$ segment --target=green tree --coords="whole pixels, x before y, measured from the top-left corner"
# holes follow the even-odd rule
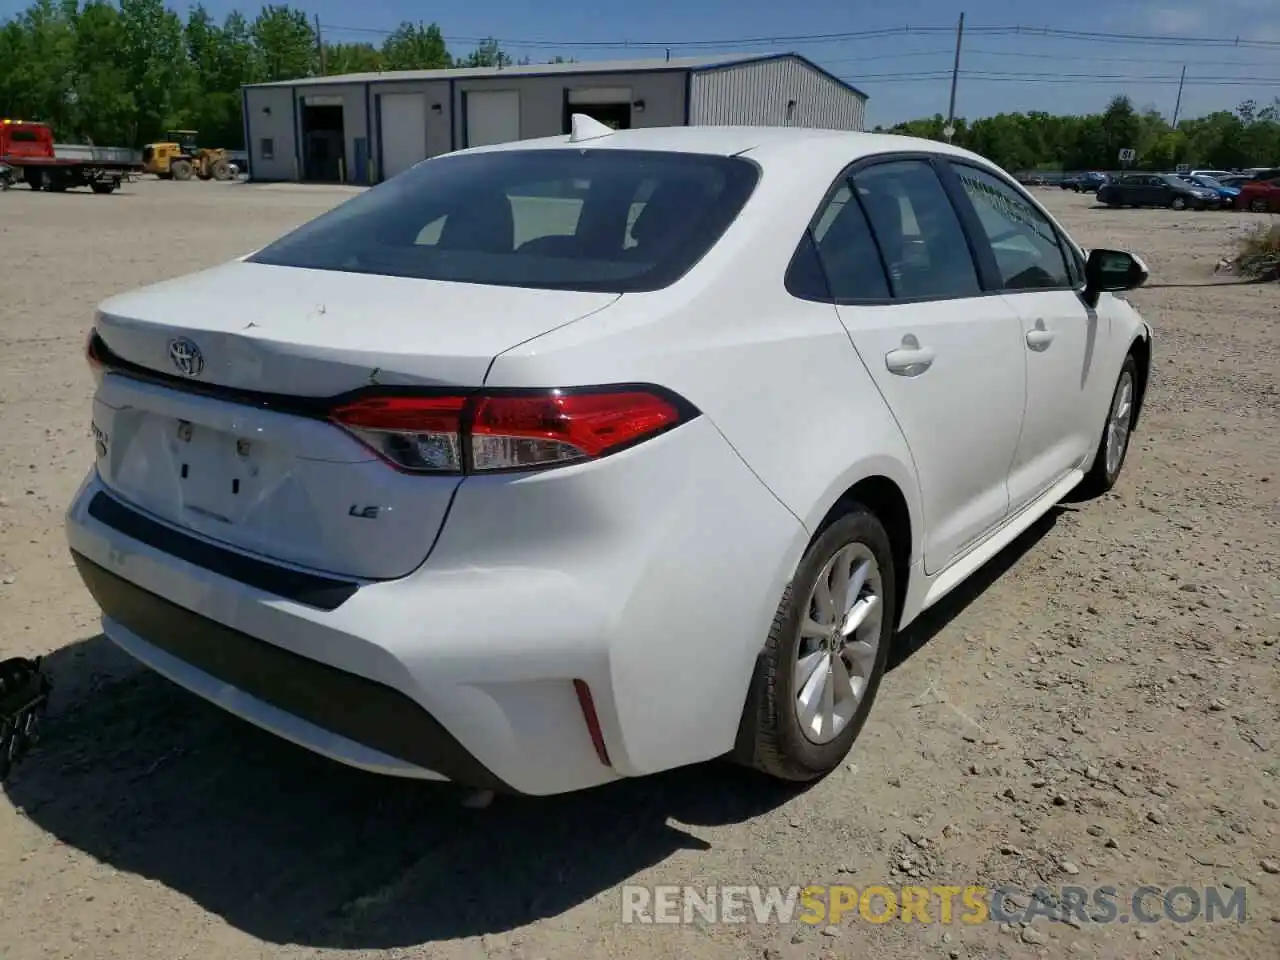
[[[513,62],[511,57],[501,50],[499,45],[495,39],[489,38],[484,41],[457,65],[467,67],[503,67],[511,65]]]
[[[381,51],[386,70],[431,69],[446,68],[454,66],[439,26],[434,23],[424,27],[422,23],[414,24],[405,21],[385,40]]]
[[[159,136],[180,117],[183,97],[188,89],[193,68],[186,55],[182,22],[174,12],[164,7],[163,0],[120,0],[121,36],[123,40],[126,66],[126,78],[135,101],[135,114],[124,140],[129,143],[141,143]]]
[[[269,5],[263,8],[252,27],[252,35],[262,61],[263,79],[270,81],[286,80],[315,76],[319,73],[319,47],[314,29],[305,12],[285,6]]]

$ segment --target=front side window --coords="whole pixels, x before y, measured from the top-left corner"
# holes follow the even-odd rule
[[[981,292],[977,271],[960,220],[935,170],[927,161],[909,160],[876,164],[857,173],[853,180],[886,266],[895,299],[942,299],[971,296]]]
[[[741,211],[758,181],[758,166],[742,158],[656,151],[515,149],[437,158],[421,163],[281,238],[249,259],[256,263],[435,280],[618,293],[654,290],[672,284],[708,252]]]
[[[1003,288],[1007,290],[1025,290],[1070,287],[1071,280],[1063,252],[1052,224],[1023,197],[999,179],[972,166],[952,164],[966,194],[973,206],[994,255]]]

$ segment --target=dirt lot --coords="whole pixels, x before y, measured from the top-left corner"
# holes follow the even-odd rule
[[[346,770],[278,742],[140,669],[98,635],[95,612],[66,555],[61,515],[90,461],[88,372],[80,352],[93,305],[107,295],[242,254],[343,198],[338,190],[144,182],[113,196],[32,194],[20,188],[0,196],[4,291],[0,314],[0,651],[48,655],[59,686],[44,745],[13,777],[0,804],[0,956],[130,958],[329,956],[547,958],[958,958],[1038,956],[1272,958],[1280,941],[1280,510],[1280,286],[1209,285],[1241,215],[1093,210],[1089,199],[1050,190],[1042,195],[1086,244],[1130,248],[1149,260],[1153,284],[1133,296],[1156,328],[1156,371],[1144,421],[1117,491],[1098,502],[1070,505],[1038,525],[967,589],[912,630],[849,766],[807,792],[789,793],[715,764],[567,798],[465,809],[452,789],[384,780]],[[870,924],[852,914],[836,927],[748,925],[621,926],[621,884],[843,883],[1117,886],[1122,909],[1136,885],[1246,888],[1246,923],[1064,924]]]

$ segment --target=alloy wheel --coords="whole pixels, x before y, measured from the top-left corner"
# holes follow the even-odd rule
[[[869,547],[855,541],[839,549],[823,567],[805,605],[795,663],[795,710],[800,729],[808,740],[816,744],[827,744],[839,736],[855,716],[874,672],[879,651],[883,605],[883,585],[879,566]]]

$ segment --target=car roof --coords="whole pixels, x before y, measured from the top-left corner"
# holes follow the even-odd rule
[[[530,139],[465,149],[449,155],[518,150],[591,149],[646,150],[725,156],[748,156],[764,165],[785,164],[796,169],[835,172],[851,162],[880,154],[911,152],[926,152],[973,160],[990,167],[992,163],[978,155],[939,141],[899,135],[791,127],[740,126],[670,126],[613,131],[607,135],[575,142],[567,135]]]

